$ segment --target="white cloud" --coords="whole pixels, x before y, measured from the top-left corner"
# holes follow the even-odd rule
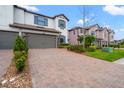
[[[91,17],[94,17],[96,15],[93,13],[92,12]]]
[[[111,27],[109,24],[105,23],[103,23],[103,26],[108,28],[112,28]]]
[[[122,32],[123,31],[124,33],[124,28],[119,28],[121,29],[116,29],[114,30]]]
[[[103,6],[103,10],[107,12],[112,15],[120,15],[124,16],[124,6],[119,6],[109,5],[111,6],[107,5],[104,7]]]
[[[80,19],[77,21],[77,25],[82,26],[84,25],[84,20],[82,19]],[[85,23],[89,21],[89,19],[87,17],[85,20]]]
[[[83,26],[84,22],[82,19],[80,19],[77,21],[77,25],[79,25]]]
[[[40,10],[34,6],[24,5],[19,5],[19,6],[31,11],[38,12]]]
[[[114,29],[115,35],[114,34],[115,40],[117,40],[124,39],[124,28],[120,28],[118,29]]]

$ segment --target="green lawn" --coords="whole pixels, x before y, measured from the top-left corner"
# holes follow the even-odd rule
[[[111,62],[115,61],[116,60],[124,57],[124,50],[114,50],[114,52],[112,53],[102,52],[101,50],[97,50],[94,52],[86,52],[86,55],[97,58]]]

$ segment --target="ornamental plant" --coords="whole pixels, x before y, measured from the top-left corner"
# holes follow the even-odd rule
[[[28,54],[28,47],[26,41],[23,37],[19,36],[17,36],[15,41],[13,50],[14,54],[14,58],[15,64],[16,67],[18,72],[24,71],[23,70],[25,66],[25,62],[27,58]]]
[[[14,49],[12,50],[17,51],[23,51],[23,50],[27,52],[28,52],[28,46],[25,39],[22,37],[18,35],[16,38],[14,45]]]

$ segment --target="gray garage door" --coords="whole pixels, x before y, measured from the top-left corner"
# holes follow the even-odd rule
[[[27,37],[28,35],[27,40],[29,48],[55,48],[56,46],[56,36],[45,35],[37,34],[28,34]]]
[[[5,32],[1,31],[0,32],[0,49],[12,49],[14,44],[15,39],[18,34],[18,33],[11,32],[7,32],[3,31]]]

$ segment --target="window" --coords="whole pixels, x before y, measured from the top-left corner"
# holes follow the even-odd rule
[[[58,22],[58,26],[62,29],[64,29],[66,26],[66,24],[64,20],[59,20]]]
[[[104,37],[106,38],[106,33],[104,33]]]
[[[96,34],[94,30],[93,32],[92,30],[91,35],[95,35]]]
[[[43,26],[48,26],[48,19],[40,16],[34,16],[34,24],[35,24]]]
[[[111,36],[112,38],[113,40],[113,35]]]
[[[80,29],[80,33],[83,33],[83,31],[84,30]]]
[[[73,32],[74,36],[75,34],[75,29]]]

